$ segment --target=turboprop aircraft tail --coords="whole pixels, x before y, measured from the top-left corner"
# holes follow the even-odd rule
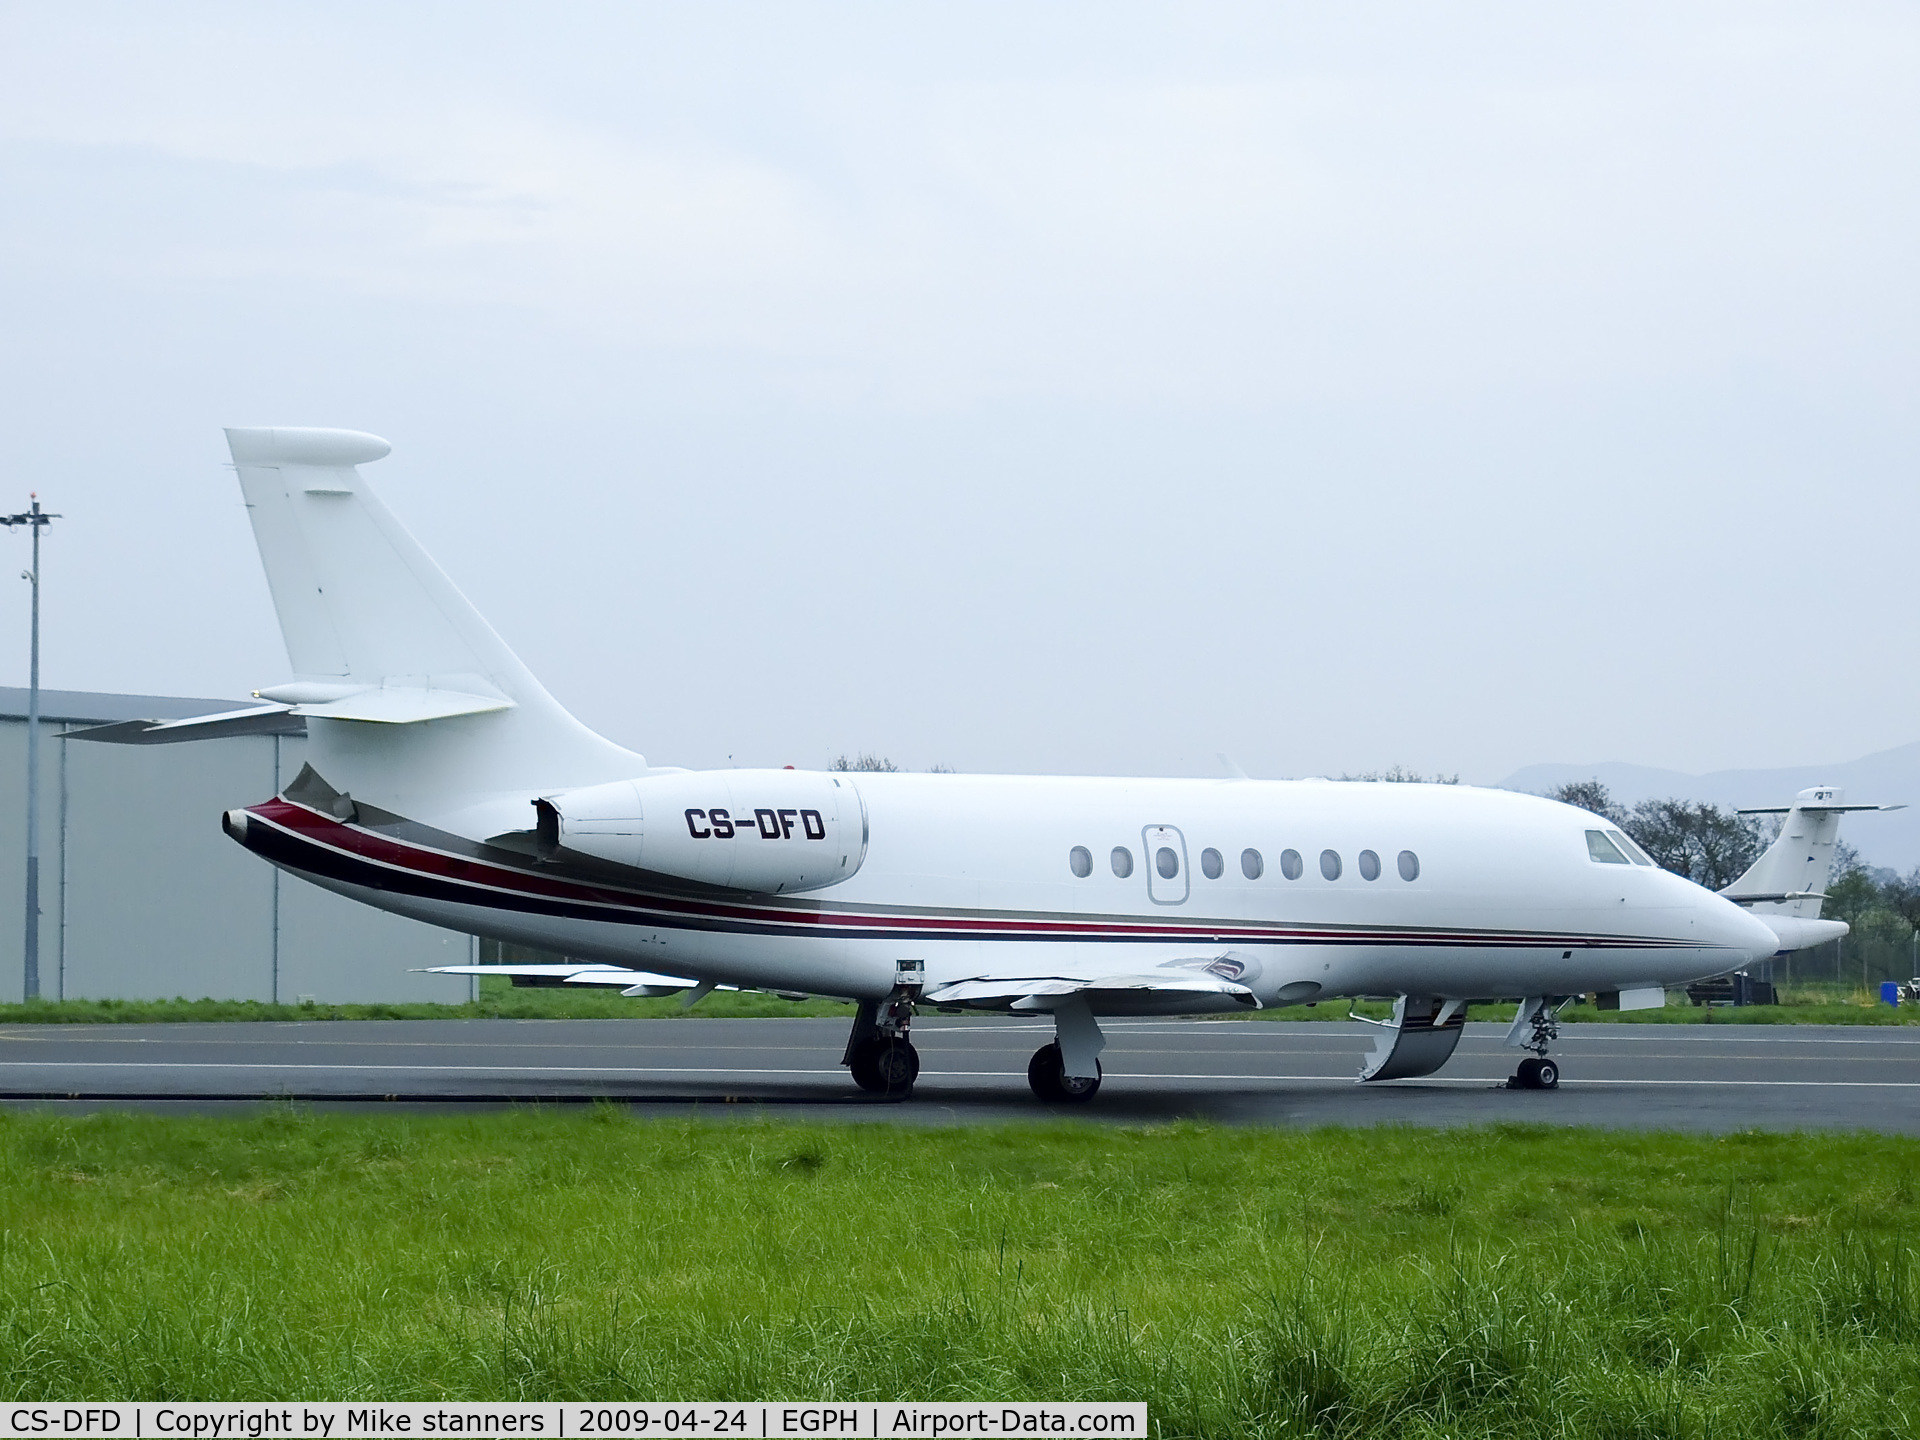
[[[375,495],[357,469],[388,454],[388,442],[362,432],[328,429],[234,429],[226,433],[291,663],[291,676],[254,692],[265,704],[254,709],[169,724],[130,722],[96,731],[86,737],[147,744],[269,729],[291,714],[305,720],[309,765],[340,795],[476,838],[529,825],[533,795],[642,775],[647,762],[586,729],[556,702]]]
[[[1719,893],[1748,909],[1778,934],[1784,951],[1802,948],[1844,936],[1850,928],[1843,922],[1819,919],[1839,834],[1840,817],[1847,812],[1890,810],[1905,807],[1845,803],[1843,791],[1832,787],[1814,787],[1800,792],[1791,806],[1745,809],[1738,813],[1784,815],[1778,838],[1740,878]]]

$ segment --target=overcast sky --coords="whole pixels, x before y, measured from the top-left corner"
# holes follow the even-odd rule
[[[659,764],[818,763],[859,748],[969,770],[1216,774],[1220,750],[1259,776],[1404,766],[1492,782],[1528,762],[1622,760],[1692,771],[1837,760],[1920,739],[1914,556],[1920,507],[1920,11],[1896,4],[1398,5],[458,4],[0,5],[0,392],[8,438],[0,505],[36,489],[64,516],[48,544],[46,685],[235,697],[287,667],[219,430],[233,424],[370,429],[395,445],[368,478],[564,703]],[[25,683],[25,584],[0,589],[0,683]]]

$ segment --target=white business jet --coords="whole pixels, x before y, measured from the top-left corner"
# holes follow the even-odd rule
[[[158,743],[306,723],[309,763],[280,796],[224,815],[227,834],[300,878],[385,911],[570,957],[550,966],[479,967],[524,983],[614,986],[631,995],[704,994],[718,986],[845,998],[859,1005],[843,1061],[863,1089],[903,1095],[919,1073],[909,1029],[917,1006],[1052,1016],[1056,1037],[1031,1058],[1030,1085],[1046,1101],[1088,1101],[1101,1085],[1102,1017],[1227,1013],[1361,996],[1395,998],[1359,1078],[1369,1083],[1433,1073],[1453,1054],[1472,998],[1518,999],[1508,1043],[1530,1052],[1512,1084],[1552,1090],[1560,1073],[1549,1053],[1558,1007],[1584,992],[1623,1009],[1662,1003],[1664,989],[1845,930],[1806,916],[1825,880],[1775,847],[1751,875],[1753,911],[1659,868],[1626,835],[1595,815],[1539,797],[1473,787],[1397,783],[996,776],[660,767],[588,730],[555,701],[378,499],[358,469],[390,452],[384,439],[346,430],[270,428],[226,431],[291,662],[291,677],[255,691],[262,705],[223,715],[105,727],[91,738]],[[1804,853],[1802,823],[1779,842]]]

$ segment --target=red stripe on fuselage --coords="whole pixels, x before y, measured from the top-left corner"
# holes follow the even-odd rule
[[[674,928],[729,929],[744,932],[800,929],[820,935],[883,938],[889,935],[1006,940],[1299,943],[1477,947],[1676,948],[1689,942],[1647,937],[1311,927],[1273,923],[1151,923],[1110,916],[1083,920],[1047,915],[943,915],[864,912],[800,900],[765,903],[723,902],[590,883],[403,841],[279,797],[249,808],[250,814],[302,842],[391,871],[474,890],[476,904],[488,906],[487,893],[604,912],[607,921]]]

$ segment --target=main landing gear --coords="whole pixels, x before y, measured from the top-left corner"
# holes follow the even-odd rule
[[[1083,1103],[1092,1099],[1100,1087],[1102,1077],[1098,1060],[1093,1063],[1097,1074],[1090,1078],[1067,1076],[1064,1070],[1065,1062],[1058,1042],[1049,1044],[1034,1052],[1028,1067],[1029,1084],[1035,1096],[1043,1101],[1061,1103]]]
[[[1520,1063],[1507,1082],[1507,1089],[1556,1090],[1560,1080],[1559,1065],[1547,1055],[1550,1043],[1558,1037],[1557,1012],[1571,997],[1530,997],[1522,1001],[1505,1042],[1509,1046],[1531,1050],[1534,1055]]]
[[[920,1072],[920,1060],[909,1038],[914,1002],[924,985],[924,966],[922,961],[901,961],[896,963],[896,982],[893,992],[886,999],[860,1002],[842,1061],[859,1087],[871,1093],[902,1098],[909,1094]]]
[[[1043,1102],[1080,1104],[1091,1100],[1100,1088],[1103,1073],[1097,1056],[1106,1043],[1086,1000],[1073,999],[1054,1008],[1057,1040],[1036,1051],[1028,1066],[1028,1080],[1033,1093]]]

